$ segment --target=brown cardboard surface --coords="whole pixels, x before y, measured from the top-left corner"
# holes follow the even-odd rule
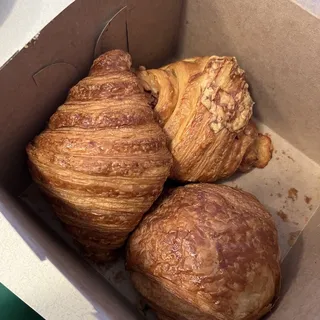
[[[222,181],[222,183],[235,187],[240,188],[253,194],[260,200],[272,215],[276,223],[279,235],[279,243],[281,251],[281,259],[283,260],[289,251],[294,245],[300,233],[308,223],[320,204],[320,166],[311,160],[275,132],[262,123],[258,123],[259,130],[269,135],[273,141],[274,151],[273,158],[265,169],[256,169],[246,174],[240,174],[229,179],[229,181]]]
[[[158,66],[173,55],[178,43],[178,33],[180,22],[180,16],[183,0],[159,0],[155,1],[139,0],[128,0],[128,18],[127,22],[128,34],[129,50],[133,58],[135,66],[145,65],[149,68]]]
[[[256,169],[248,174],[237,176],[224,183],[244,189],[256,195],[273,215],[278,227],[283,263],[283,290],[279,305],[271,316],[271,320],[317,319],[320,309],[316,302],[320,298],[318,269],[320,234],[316,225],[320,223],[320,211],[312,218],[320,203],[320,166],[310,158],[320,162],[320,142],[317,138],[320,127],[319,101],[320,87],[320,53],[319,21],[288,0],[259,1],[173,0],[148,1],[144,0],[77,0],[42,31],[36,41],[32,42],[0,71],[0,93],[2,104],[0,110],[0,180],[7,190],[21,191],[29,183],[25,160],[25,146],[44,126],[49,117],[64,99],[70,86],[86,74],[94,57],[102,52],[116,47],[130,50],[135,65],[158,66],[174,56],[187,56],[211,54],[236,56],[240,64],[246,71],[255,102],[255,115],[261,121],[260,128],[271,135],[276,151],[270,164],[263,170]],[[140,301],[124,270],[124,261],[120,259],[116,264],[107,266],[91,265],[129,301],[136,306]],[[55,219],[48,205],[41,197],[35,185],[30,185],[23,194],[23,199],[69,246],[74,247],[72,242]],[[8,208],[17,206],[12,200],[5,199]],[[178,39],[180,19],[182,28]],[[304,228],[302,236],[297,238]]]
[[[286,258],[282,266],[283,274],[283,280],[281,296],[278,306],[269,318],[271,320],[301,320],[299,319],[312,320],[319,319],[320,305],[319,307],[320,295],[320,244],[320,211],[319,209],[306,228],[298,239],[295,245]]]
[[[184,8],[179,56],[208,55],[229,55],[236,56],[240,64],[245,70],[251,86],[253,97],[256,102],[255,111],[257,117],[299,149],[313,159],[320,163],[320,141],[317,136],[320,129],[319,113],[320,87],[320,20],[303,10],[294,3],[288,0],[255,1],[247,0],[242,1],[232,0],[227,1],[209,0],[186,0]]]

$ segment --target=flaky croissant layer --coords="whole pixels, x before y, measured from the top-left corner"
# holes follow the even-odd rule
[[[172,161],[172,157],[166,146],[166,137],[161,128],[156,122],[144,93],[135,75],[130,71],[131,59],[129,54],[119,50],[112,50],[95,59],[88,76],[71,89],[66,101],[51,118],[47,128],[28,145],[27,150],[31,175],[50,201],[54,210],[66,227],[91,258],[101,261],[112,259],[114,255],[114,250],[122,246],[130,232],[135,228],[142,216],[150,207],[161,192],[163,185],[169,174]]]
[[[254,167],[265,167],[272,156],[272,144],[270,138],[259,134],[255,125],[251,120],[253,103],[244,76],[244,71],[240,69],[235,58],[227,57],[210,56],[187,59],[173,63],[159,69],[146,70],[142,68],[137,73],[139,79],[145,90],[150,93],[150,102],[154,107],[159,122],[168,136],[170,143],[170,150],[174,159],[174,163],[171,173],[171,178],[183,181],[195,181],[210,182],[230,176],[237,170],[246,171]]]

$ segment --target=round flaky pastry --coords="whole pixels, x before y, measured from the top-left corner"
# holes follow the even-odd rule
[[[127,267],[131,272],[133,283],[137,289],[156,312],[160,319],[189,320],[252,320],[259,319],[271,309],[280,284],[279,248],[277,238],[277,231],[271,216],[256,198],[250,194],[230,187],[206,184],[194,184],[175,189],[158,204],[150,214],[146,216],[129,240],[127,255]]]

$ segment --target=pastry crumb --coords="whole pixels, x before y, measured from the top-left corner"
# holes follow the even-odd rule
[[[291,157],[292,156],[287,155],[287,158],[293,161],[294,162],[296,161]]]
[[[312,199],[312,198],[306,195],[304,196],[304,200],[306,204],[310,204],[310,203]]]
[[[281,210],[280,209],[277,213],[277,215],[281,218],[283,222],[287,222],[289,221],[288,216],[288,215]]]
[[[298,190],[294,188],[290,188],[288,191],[288,198],[292,200],[293,201],[297,200],[298,196]]]

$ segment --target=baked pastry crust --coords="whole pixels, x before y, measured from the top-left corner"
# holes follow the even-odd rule
[[[244,77],[244,71],[239,67],[235,58],[231,57],[206,56],[178,61],[158,69],[145,70],[141,67],[137,74],[144,88],[149,94],[150,103],[154,108],[160,123],[169,138],[170,144],[170,150],[174,159],[174,163],[171,173],[171,178],[182,181],[189,181],[212,182],[219,179],[228,177],[238,170],[240,166],[242,171],[257,167],[261,168],[267,165],[272,156],[272,144],[269,137],[263,136],[263,143],[255,125],[251,120],[253,103],[248,90],[248,85]],[[250,153],[250,162],[246,157]],[[255,147],[253,151],[249,151],[251,147]],[[259,143],[260,148],[256,148]]]
[[[88,76],[72,88],[65,103],[52,116],[46,129],[27,146],[27,150],[31,175],[50,201],[54,210],[69,231],[85,250],[88,256],[99,261],[112,259],[116,249],[123,245],[128,235],[134,228],[162,191],[163,185],[169,174],[172,161],[172,157],[166,146],[166,137],[161,128],[156,122],[147,100],[135,74],[130,71],[131,59],[129,54],[119,50],[112,50],[95,59]]]
[[[280,274],[279,251],[276,227],[271,216],[254,196],[245,192],[225,186],[208,184],[192,184],[174,189],[145,217],[129,239],[127,253],[127,268],[131,273],[132,280],[136,288],[154,309],[161,319],[188,320],[257,320],[270,310],[280,287]]]

